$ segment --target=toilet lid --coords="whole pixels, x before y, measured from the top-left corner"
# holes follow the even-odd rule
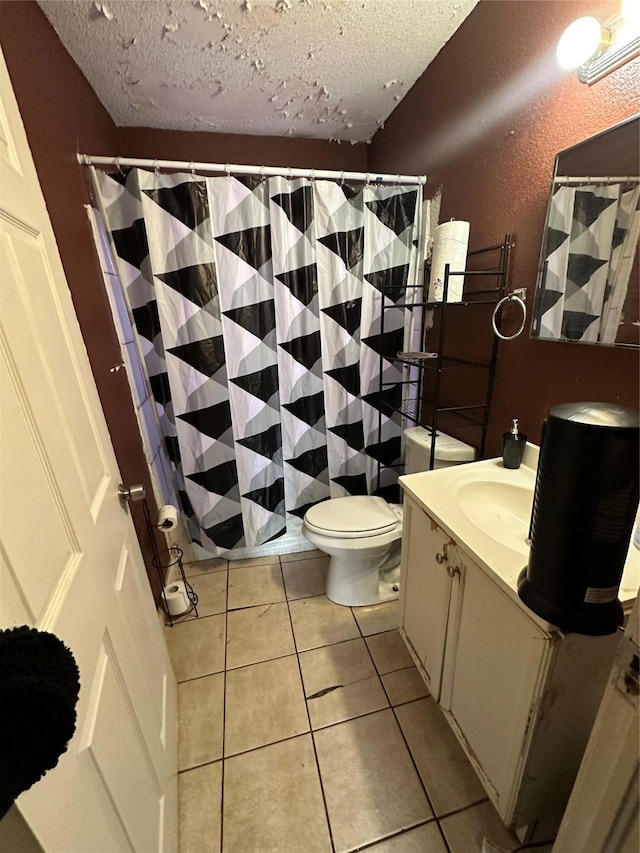
[[[397,516],[383,498],[370,496],[350,496],[332,499],[317,504],[310,508],[305,515],[304,521],[310,529],[339,538],[355,538],[379,535],[389,532],[395,528],[398,522]]]

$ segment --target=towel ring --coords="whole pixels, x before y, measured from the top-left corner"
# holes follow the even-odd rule
[[[492,327],[494,332],[499,339],[507,341],[513,340],[521,334],[524,328],[527,314],[525,302],[520,297],[513,293],[510,293],[498,301],[493,312],[492,319]],[[501,333],[497,327],[497,315],[502,306],[508,301],[513,301],[520,305],[523,314],[522,321],[517,331],[512,336],[506,336]]]

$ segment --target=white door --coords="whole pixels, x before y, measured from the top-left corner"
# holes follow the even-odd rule
[[[176,686],[132,523],[117,501],[118,470],[48,216],[5,64],[0,54],[0,440],[0,562],[0,626],[27,624],[56,634],[72,650],[80,671],[81,685],[76,732],[59,765],[17,800],[18,808],[46,853],[82,853],[177,850]]]

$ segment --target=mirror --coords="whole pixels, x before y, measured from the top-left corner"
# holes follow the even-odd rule
[[[640,348],[640,301],[638,240],[640,233],[640,114],[557,155],[545,227],[532,315],[531,338]]]

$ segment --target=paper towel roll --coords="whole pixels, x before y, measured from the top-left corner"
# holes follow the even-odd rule
[[[432,259],[429,289],[429,301],[443,301],[445,265],[449,264],[451,270],[464,270],[466,266],[470,224],[464,221],[451,220],[438,226],[435,230],[435,235]],[[448,285],[447,302],[462,302],[464,275],[450,275]]]
[[[178,510],[172,505],[165,505],[160,508],[158,518],[158,527],[165,532],[172,530],[178,525]]]
[[[169,584],[164,587],[164,597],[168,611],[171,616],[177,616],[183,614],[190,608],[191,604],[184,582],[180,581]]]

